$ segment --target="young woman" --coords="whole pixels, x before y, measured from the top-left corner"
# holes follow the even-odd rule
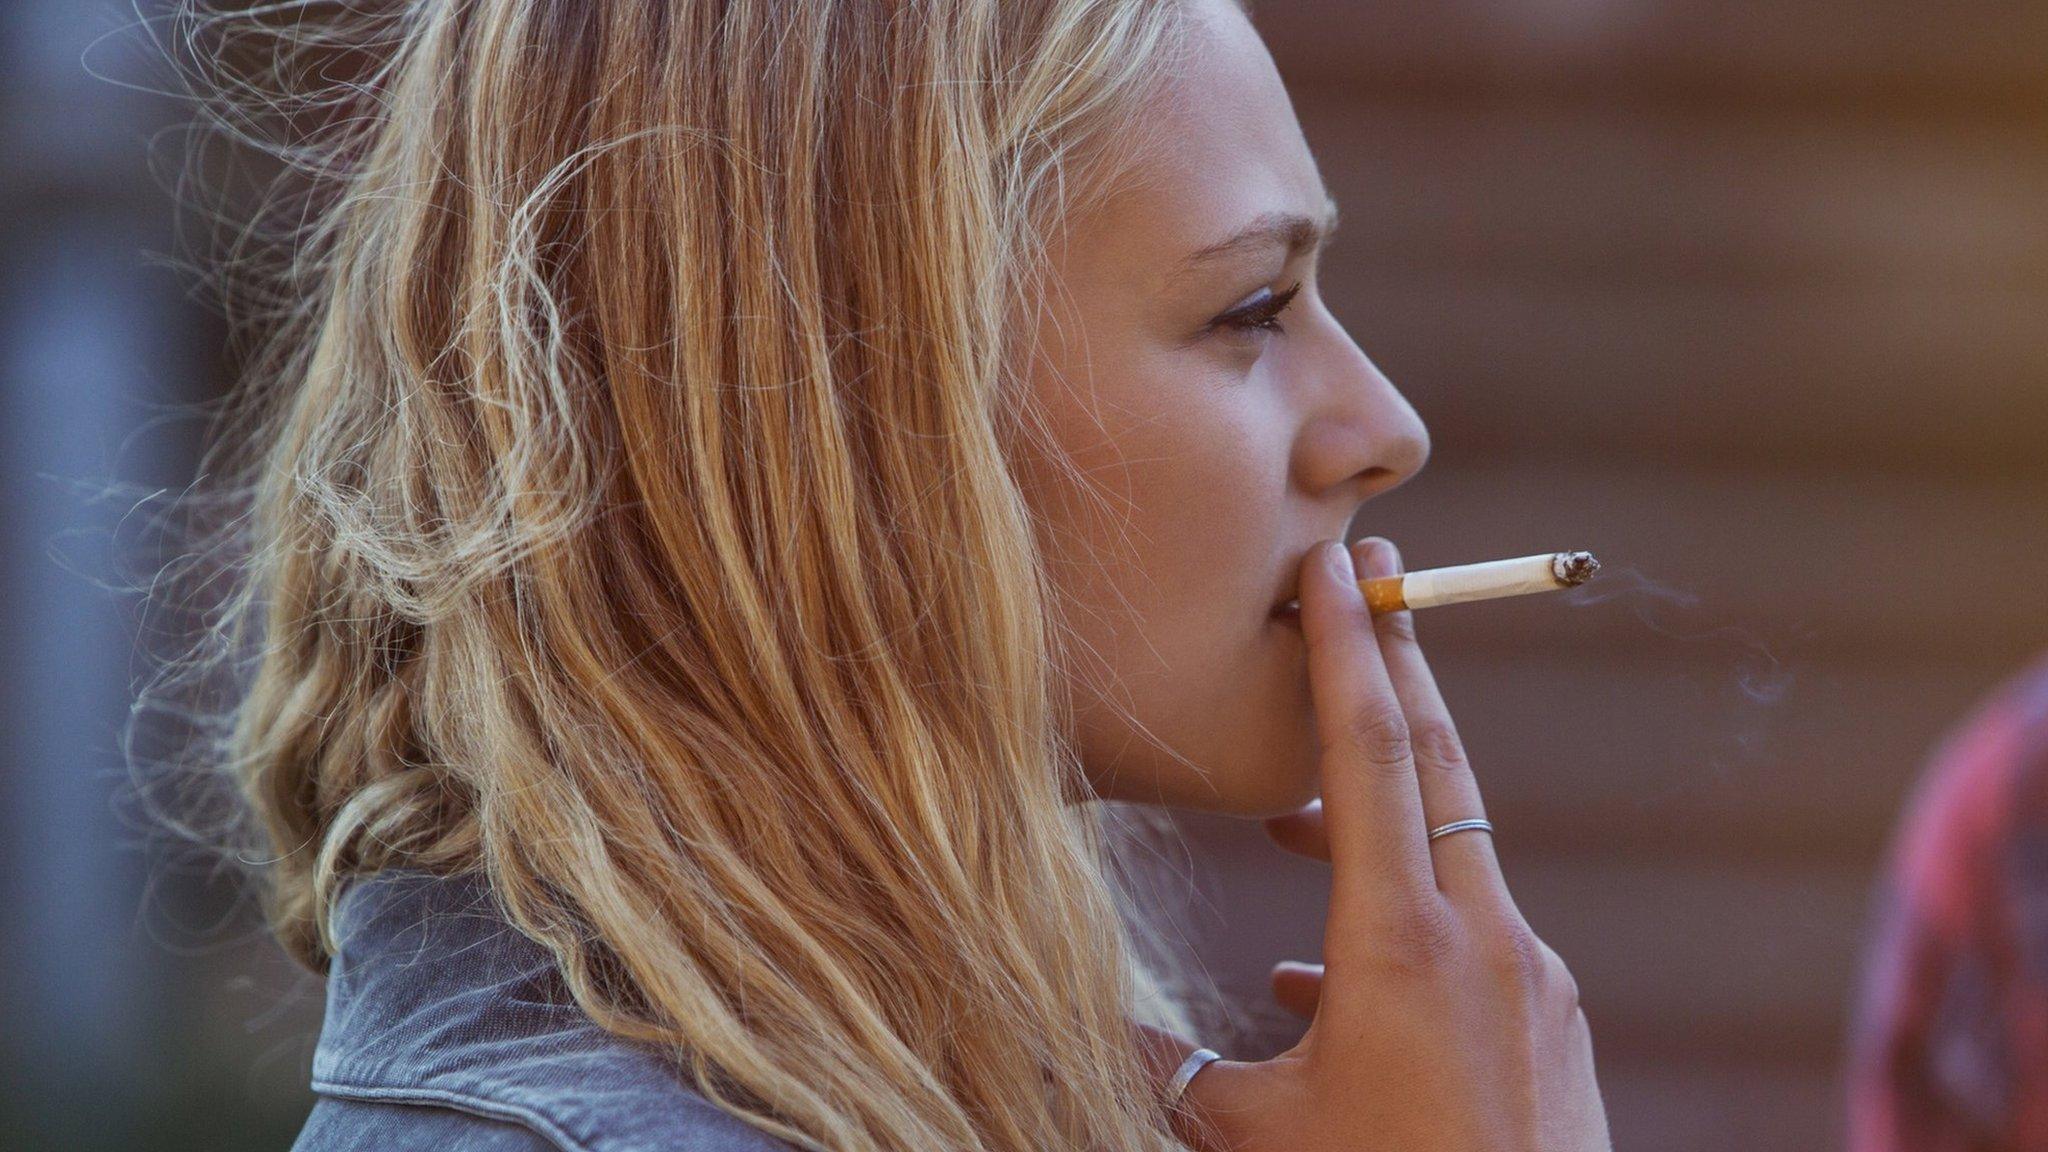
[[[1421,467],[1428,440],[1414,413],[1324,307],[1315,264],[1336,217],[1269,54],[1232,0],[419,0],[374,18],[311,2],[190,25],[297,76],[346,76],[332,102],[294,106],[293,165],[310,174],[278,324],[209,470],[241,478],[236,592],[215,634],[241,685],[220,746],[267,838],[269,912],[287,948],[330,979],[303,1149],[911,1149],[1590,1150],[1609,1146],[1586,1023],[1568,972],[1517,913],[1485,833],[1426,834],[1484,809],[1406,615],[1372,621],[1355,580],[1399,563],[1385,542],[1341,543],[1360,506]],[[1312,1020],[1298,1046],[1271,1061],[1202,1061],[1150,976],[1109,881],[1100,800],[1133,801],[1265,818],[1276,838],[1335,867],[1324,960],[1275,973],[1275,994]],[[280,38],[312,55],[276,55],[244,38]]]

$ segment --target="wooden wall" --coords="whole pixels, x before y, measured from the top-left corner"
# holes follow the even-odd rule
[[[1694,600],[1643,593],[1582,605],[1516,601],[1430,612],[1421,627],[1479,766],[1510,880],[1529,918],[1574,967],[1588,1006],[1618,1150],[1812,1152],[1838,1140],[1838,1050],[1871,872],[1927,746],[1978,695],[2048,639],[2048,54],[2048,5],[1988,0],[1398,0],[1260,0],[1257,12],[1346,221],[1325,266],[1332,306],[1429,420],[1437,450],[1425,474],[1360,520],[1426,566],[1569,546],[1597,548],[1623,588],[1627,569]],[[93,952],[74,993],[41,989],[63,1020],[0,1031],[0,1065],[57,1068],[68,1097],[25,1078],[0,1091],[0,1147],[29,1114],[81,1126],[57,1147],[282,1148],[298,1125],[320,994],[251,929],[218,929],[196,878],[170,872],[147,903],[129,832],[105,832],[110,727],[93,708],[124,706],[125,655],[88,670],[72,618],[45,611],[34,639],[12,645],[20,666],[77,670],[13,704],[2,816],[43,847],[20,883],[62,901],[14,901],[9,926],[57,959]],[[0,246],[27,271],[0,310],[13,365],[73,364],[73,374],[0,380],[8,408],[117,380],[148,401],[206,394],[218,332],[187,304],[179,278],[142,274],[164,207],[141,164],[143,133],[172,115],[90,74],[144,75],[114,61],[100,8],[57,0],[15,0],[0,28],[10,59],[0,177]],[[1258,1004],[1270,960],[1318,954],[1322,869],[1278,854],[1244,826],[1192,819],[1208,902],[1192,919],[1219,981]],[[74,584],[44,551],[75,510],[50,479],[90,477],[154,408],[133,404],[45,441],[91,459],[22,466],[5,538],[37,589]],[[103,983],[118,992],[89,1002],[116,1026],[80,1031],[78,1002]],[[1290,1029],[1276,1014],[1233,1055],[1285,1043]],[[85,350],[69,360],[29,356],[64,339]],[[20,582],[7,602],[50,607]],[[1931,574],[1962,596],[1929,599]]]
[[[1839,1057],[1871,879],[1902,798],[1935,738],[2048,634],[2048,6],[1884,0],[1548,0],[1357,4],[1271,0],[1255,9],[1345,221],[1323,268],[1331,307],[1430,423],[1437,451],[1421,478],[1365,510],[1356,530],[1391,535],[1417,567],[1582,546],[1608,561],[1610,599],[1459,606],[1424,615],[1420,627],[1476,759],[1510,883],[1533,924],[1572,966],[1583,988],[1618,1149],[1808,1151],[1840,1145]],[[1197,928],[1219,982],[1257,1000],[1271,960],[1318,954],[1323,870],[1282,856],[1243,826],[1190,818],[1185,828],[1210,858]],[[1274,1018],[1247,1048],[1280,1045],[1294,1029]]]

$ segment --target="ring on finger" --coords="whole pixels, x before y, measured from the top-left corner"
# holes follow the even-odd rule
[[[1486,831],[1490,836],[1493,832],[1493,827],[1490,822],[1484,819],[1475,818],[1450,822],[1430,830],[1427,838],[1432,841],[1440,837],[1462,831],[1473,830]]]
[[[1169,1106],[1177,1106],[1188,1085],[1196,1074],[1209,1063],[1221,1058],[1219,1052],[1206,1048],[1197,1048],[1187,1056],[1173,1074],[1166,1087],[1166,1098]]]

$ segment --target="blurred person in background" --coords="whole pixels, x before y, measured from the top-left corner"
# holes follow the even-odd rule
[[[1405,613],[1370,616],[1358,581],[1399,569],[1390,543],[1347,539],[1360,506],[1415,474],[1428,454],[1422,423],[1318,297],[1314,261],[1336,221],[1277,71],[1244,10],[1227,0],[944,0],[918,5],[481,0],[372,15],[345,5],[188,23],[292,79],[351,74],[300,119],[286,156],[314,187],[282,201],[286,263],[264,299],[277,326],[215,437],[196,516],[222,531],[173,575],[228,591],[201,652],[150,695],[169,701],[181,684],[233,689],[188,766],[229,775],[245,800],[273,927],[292,955],[329,978],[303,1149],[1162,1149],[1600,1152],[1610,1143],[1576,984],[1509,898],[1463,747]],[[1267,818],[1276,840],[1333,865],[1325,962],[1277,972],[1274,992],[1311,1020],[1301,1042],[1272,1060],[1213,1059],[1118,909],[1095,800]]]
[[[1872,901],[1872,921],[1850,1033],[1849,1152],[2022,1152],[2048,1148],[2048,656],[2005,683],[1951,732],[1931,758],[1904,811]]]

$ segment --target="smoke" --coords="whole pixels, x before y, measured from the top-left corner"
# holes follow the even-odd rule
[[[1782,652],[1786,641],[1769,639],[1754,628],[1713,618],[1694,592],[1655,580],[1634,568],[1604,569],[1597,580],[1563,594],[1567,602],[1582,609],[1609,605],[1627,610],[1642,626],[1684,648],[1700,691],[1711,698],[1700,701],[1710,718],[1708,730],[1697,734],[1710,745],[1702,750],[1711,764],[1727,768],[1729,758],[1744,759],[1762,754],[1770,746],[1770,725],[1776,710],[1791,697],[1797,676]]]
[[[1758,705],[1777,705],[1789,694],[1794,678],[1792,672],[1757,631],[1734,624],[1723,623],[1689,629],[1678,627],[1678,622],[1698,613],[1699,595],[1652,579],[1633,567],[1603,572],[1599,580],[1564,593],[1568,601],[1576,606],[1589,607],[1623,599],[1637,619],[1656,634],[1687,644],[1712,644],[1724,647],[1734,660],[1735,687]]]

